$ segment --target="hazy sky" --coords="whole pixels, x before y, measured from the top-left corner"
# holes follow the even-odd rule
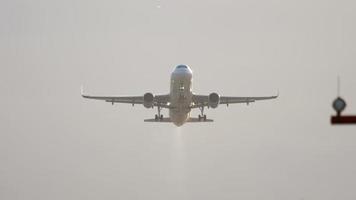
[[[81,199],[163,199],[177,199],[312,200],[356,200],[356,126],[332,127],[329,118],[334,112],[330,106],[336,95],[336,78],[339,74],[343,83],[341,93],[348,103],[346,113],[356,113],[356,22],[356,2],[349,0],[245,0],[218,1],[202,0],[93,1],[75,0],[1,0],[0,5],[0,121],[0,199],[14,200]],[[169,91],[170,73],[177,64],[188,64],[194,71],[194,92],[204,94],[216,92],[222,95],[271,95],[280,92],[280,98],[274,101],[257,102],[248,106],[241,104],[207,111],[207,115],[216,121],[210,124],[187,124],[180,128],[170,124],[143,123],[143,119],[153,117],[156,111],[142,106],[113,105],[104,102],[87,100],[80,98],[80,86],[84,85],[88,94],[142,95],[146,92],[165,93]]]

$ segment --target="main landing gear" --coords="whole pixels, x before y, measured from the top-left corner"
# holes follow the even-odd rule
[[[199,121],[203,121],[202,120],[206,121],[207,117],[204,113],[204,106],[200,107],[199,108],[201,112],[201,115],[198,115],[198,117]]]
[[[159,113],[155,115],[155,119],[156,121],[160,121],[163,120],[163,115],[161,114],[160,113],[162,109],[160,106],[157,106],[158,112]]]

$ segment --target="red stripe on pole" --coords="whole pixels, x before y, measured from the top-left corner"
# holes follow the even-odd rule
[[[334,124],[356,124],[356,116],[332,116],[331,119],[331,123]]]

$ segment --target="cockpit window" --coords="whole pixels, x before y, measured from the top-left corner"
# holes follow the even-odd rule
[[[187,66],[185,65],[178,65],[177,67],[178,69],[183,68],[187,69]]]

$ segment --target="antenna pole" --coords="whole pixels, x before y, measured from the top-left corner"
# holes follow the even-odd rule
[[[340,95],[340,78],[341,77],[337,76],[337,92],[338,98]]]

